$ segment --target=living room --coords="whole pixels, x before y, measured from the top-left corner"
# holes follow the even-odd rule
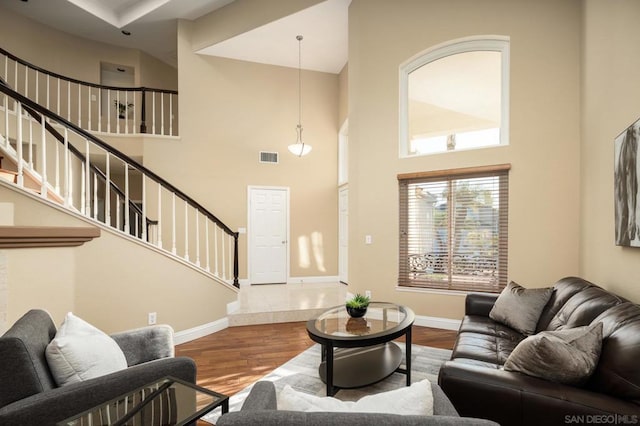
[[[528,288],[547,287],[563,276],[578,275],[632,301],[640,301],[640,291],[634,283],[638,250],[614,245],[614,138],[638,118],[637,89],[630,79],[640,64],[635,48],[640,34],[634,21],[639,11],[635,1],[619,1],[612,4],[596,1],[431,1],[399,2],[354,0],[349,7],[349,65],[338,74],[305,72],[306,133],[315,151],[301,159],[285,157],[297,114],[296,70],[200,56],[194,52],[201,29],[198,21],[178,23],[177,60],[177,87],[180,93],[180,142],[165,140],[145,144],[144,164],[206,204],[235,229],[247,226],[247,185],[290,186],[292,241],[316,231],[322,233],[326,253],[323,272],[316,263],[300,268],[299,250],[292,249],[290,277],[337,276],[337,134],[344,119],[349,119],[349,292],[372,291],[376,298],[408,306],[420,316],[460,321],[464,314],[464,294],[406,290],[397,287],[398,225],[397,174],[511,163],[510,179],[508,277]],[[5,251],[9,282],[8,325],[34,306],[48,309],[58,323],[71,310],[110,333],[145,325],[147,312],[156,311],[160,322],[170,323],[177,332],[220,321],[238,296],[232,289],[212,287],[195,272],[184,278],[175,266],[159,267],[138,247],[122,244],[106,234],[80,249]],[[398,158],[398,66],[413,56],[438,43],[475,35],[504,35],[510,38],[510,129],[509,146],[412,158]],[[70,74],[64,63],[78,62],[55,59],[72,53],[51,46],[47,40],[61,39],[77,48],[71,37],[25,23],[25,18],[3,10],[0,28],[5,49],[36,64]],[[32,206],[3,190],[3,201],[13,202],[15,225],[55,225],[72,222],[60,213]],[[282,150],[280,168],[255,166],[258,150]],[[236,9],[226,9],[229,26],[242,25],[245,2],[237,2]],[[240,255],[241,278],[247,279],[247,256]],[[125,53],[113,47],[109,59],[122,62]],[[250,4],[265,14],[269,6]],[[246,253],[246,241],[241,236],[241,253]],[[285,98],[273,108],[279,92]],[[372,236],[372,244],[364,244],[366,235]],[[134,265],[126,260],[142,259]]]

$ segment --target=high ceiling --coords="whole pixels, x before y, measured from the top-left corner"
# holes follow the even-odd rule
[[[235,0],[3,0],[1,7],[6,8],[57,29],[84,38],[120,46],[140,49],[173,66],[177,66],[176,38],[177,30],[177,19],[194,20],[229,4]],[[321,3],[248,32],[203,49],[199,53],[270,64],[297,67],[298,55],[296,35],[302,34],[303,68],[326,72],[339,73],[347,60],[347,10],[350,0],[326,0]],[[126,36],[122,31],[131,33]]]

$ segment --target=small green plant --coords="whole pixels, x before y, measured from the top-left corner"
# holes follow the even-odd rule
[[[124,116],[128,108],[132,108],[134,104],[130,103],[126,104],[121,102],[119,102],[116,100],[114,100],[114,105],[118,111],[120,118],[124,118]]]
[[[368,307],[368,306],[370,302],[370,298],[366,296],[360,294],[356,294],[355,296],[346,302],[346,307],[351,308],[360,309]]]

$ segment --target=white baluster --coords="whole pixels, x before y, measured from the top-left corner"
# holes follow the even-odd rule
[[[86,215],[86,199],[85,201],[86,193],[86,174],[85,170],[87,166],[86,162],[82,162],[81,165],[81,177],[80,200],[80,210],[81,214]]]
[[[154,90],[152,93],[152,134],[155,134],[155,125],[156,121],[155,108],[156,104],[155,97],[156,92]]]
[[[104,203],[105,207],[105,224],[111,226],[111,221],[110,200],[111,196],[110,187],[110,155],[108,151],[106,151],[105,180],[105,199]]]
[[[125,171],[124,170],[125,186],[125,206],[124,210],[127,212],[124,216],[124,232],[128,234],[130,233],[130,220],[128,212],[130,211],[130,197],[129,170],[129,166],[125,161],[124,165]]]
[[[125,90],[125,107],[124,111],[125,125],[125,134],[129,134],[129,122],[128,118],[129,114],[129,107],[128,96],[129,92]]]
[[[142,239],[147,242],[147,214],[146,191],[146,187],[145,174],[141,174],[142,184],[142,214],[141,221],[142,231]]]
[[[23,133],[22,112],[22,106],[20,102],[16,102],[16,132],[17,130],[16,138],[17,164],[18,171],[17,182],[18,186],[23,187],[24,183],[23,176],[23,159],[22,146],[23,138],[22,131]]]
[[[4,98],[4,122],[5,136],[4,141],[5,147],[10,148],[9,137],[9,97],[5,93]]]
[[[34,70],[35,72],[35,99],[36,103],[39,103],[39,72]]]
[[[176,198],[175,193],[172,193],[172,252],[174,255],[177,254],[176,241],[176,203],[175,205]]]
[[[33,163],[34,165],[33,158],[33,120],[30,115],[25,115],[25,117],[28,121],[29,127],[29,131],[28,152],[28,162],[29,166],[33,171]]]
[[[164,94],[162,91],[160,95],[161,97],[161,134],[164,135]]]
[[[133,93],[132,112],[132,118],[133,116],[132,123],[132,133],[137,133],[137,131],[136,116],[137,116],[136,109],[137,102],[136,101],[137,98],[136,93],[138,92],[131,92]]]
[[[93,130],[91,125],[92,123],[92,104],[91,100],[92,92],[92,88],[91,86],[87,86],[88,92],[88,122],[87,129],[91,131],[92,130]]]
[[[226,271],[225,250],[225,234],[223,233],[221,240],[221,251],[222,275],[222,279],[226,281]]]
[[[94,173],[93,186],[93,216],[94,220],[97,220],[98,216],[98,195],[97,190],[98,188],[97,173]]]
[[[60,114],[60,101],[61,97],[60,90],[60,78],[57,78],[57,94],[56,99],[57,103],[56,112],[59,116]]]
[[[158,196],[157,194],[158,202],[158,219],[157,217],[158,225],[157,238],[158,238],[157,242],[157,246],[162,249],[162,212],[161,193],[162,187],[160,183],[158,183]]]
[[[111,106],[110,97],[110,89],[107,89],[107,130],[108,128],[107,132],[111,132],[111,109],[110,104]]]
[[[47,197],[47,167],[46,144],[46,123],[44,113],[41,116],[41,150],[40,148],[41,156],[41,196],[45,198]]]
[[[90,170],[90,148],[89,141],[85,138],[85,157],[86,155],[85,164],[86,166],[84,170],[85,174],[85,179],[86,183],[85,190],[86,191],[85,200],[86,205],[85,208],[85,215],[89,217],[91,216],[91,193]]]
[[[24,95],[29,98],[28,78],[28,70],[29,70],[28,66],[25,66],[25,74],[24,91]],[[17,88],[16,90],[18,90]]]
[[[214,223],[214,262],[215,266],[214,275],[219,278],[218,257],[218,227],[216,223]]]
[[[173,95],[171,94],[169,94],[169,135],[173,135],[173,116],[174,118],[173,111],[173,102],[172,104]]]
[[[188,204],[186,200],[184,202],[185,207],[184,211],[185,219],[185,244],[184,259],[189,262],[189,243],[188,222]]]
[[[120,135],[120,91],[116,91],[116,121],[117,119],[116,128],[116,133]]]
[[[102,132],[102,100],[101,102],[102,96],[102,89],[98,89],[98,106],[97,104],[98,114],[97,118],[98,124],[98,132]]]
[[[47,91],[46,100],[46,108],[49,109],[50,109],[50,77],[48,73],[46,76],[46,93]]]
[[[19,90],[18,83],[18,63],[16,60],[14,63],[14,84],[13,86],[17,92]]]
[[[60,195],[60,160],[59,145],[60,145],[57,141],[55,144],[56,149],[55,150],[55,190],[56,194]]]
[[[69,121],[71,121],[71,82],[67,80],[67,115],[66,119]]]
[[[199,223],[199,210],[195,208],[195,230],[196,252],[196,266],[200,266],[200,244]]]
[[[69,208],[70,202],[69,195],[70,197],[69,186],[69,171],[70,167],[69,162],[69,153],[68,134],[68,130],[65,126],[64,133],[64,153],[63,151],[64,159],[64,205]]]
[[[209,240],[209,221],[208,217],[205,216],[205,246],[206,268],[206,272],[210,272]]]

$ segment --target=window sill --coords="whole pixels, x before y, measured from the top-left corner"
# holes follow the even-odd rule
[[[500,293],[493,293],[478,291],[445,290],[439,289],[424,288],[404,286],[397,286],[395,287],[396,291],[416,293],[437,294],[451,296],[462,296],[466,297],[467,294],[472,293],[477,293],[491,295],[497,295]]]

